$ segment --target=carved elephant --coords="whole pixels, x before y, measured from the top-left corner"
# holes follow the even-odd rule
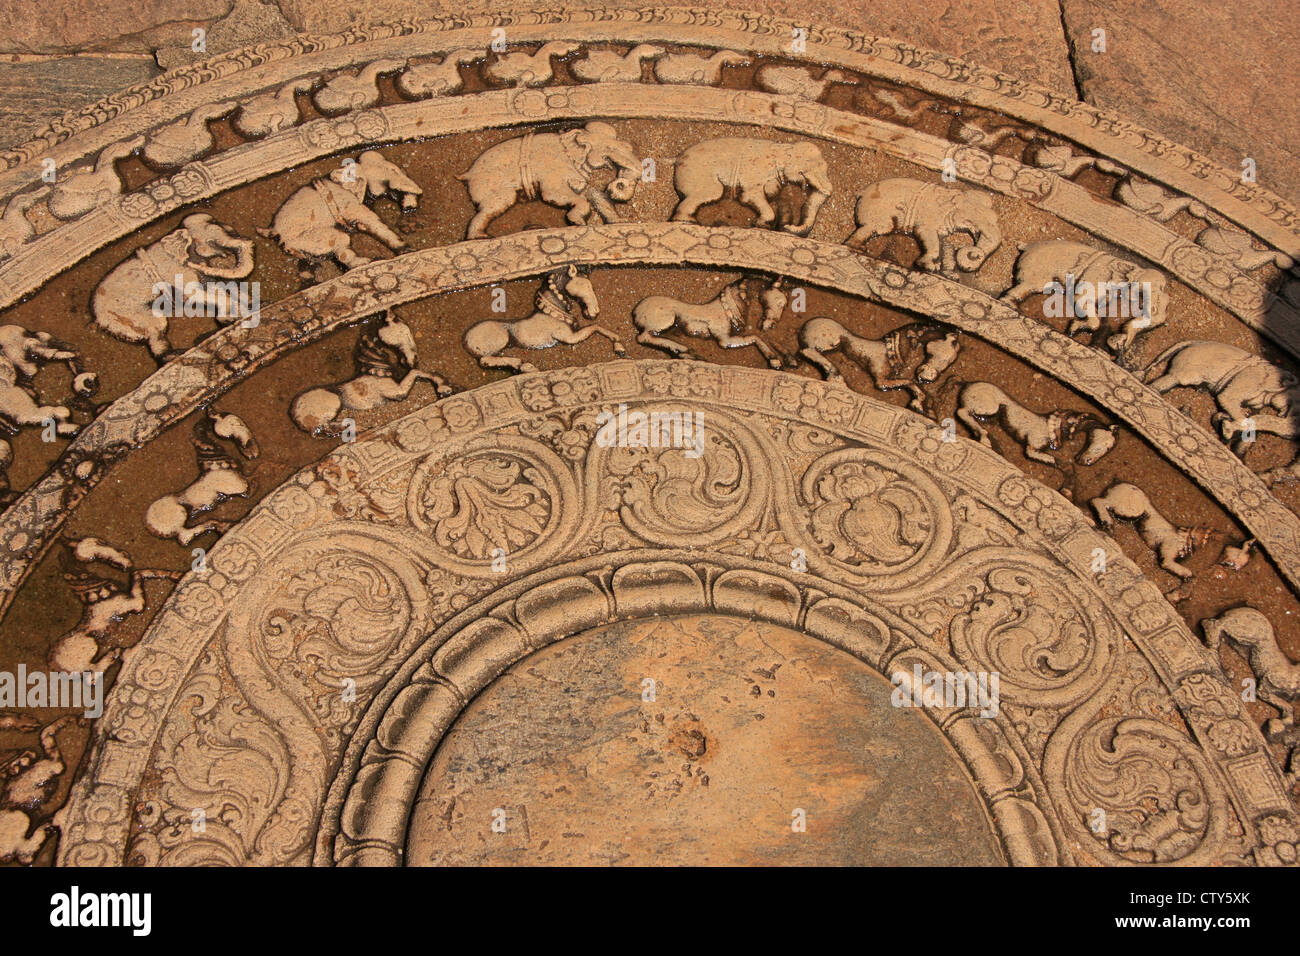
[[[1293,410],[1300,409],[1300,383],[1292,373],[1236,346],[1214,341],[1183,341],[1168,348],[1153,360],[1144,373],[1143,380],[1161,395],[1177,387],[1208,388],[1221,410],[1214,420],[1226,442],[1245,426],[1243,421],[1250,416],[1258,432],[1270,432],[1288,438],[1296,437],[1297,431]],[[1268,408],[1278,414],[1255,414]]]
[[[606,222],[618,219],[610,200],[624,202],[632,198],[641,172],[641,161],[632,146],[620,138],[613,125],[595,120],[582,128],[560,133],[532,133],[502,142],[484,151],[467,171],[456,177],[465,183],[476,210],[467,229],[466,239],[484,238],[490,222],[514,205],[520,196],[545,202],[566,210],[567,221],[575,225],[588,223],[594,217]],[[614,169],[617,175],[602,192],[591,185],[592,173],[601,169]]]
[[[360,231],[370,234],[396,252],[407,248],[406,242],[389,228],[367,204],[391,193],[397,196],[404,212],[415,209],[423,190],[398,167],[376,150],[366,150],[353,162],[345,162],[328,176],[317,179],[293,193],[277,211],[270,230],[257,230],[263,235],[277,238],[285,252],[304,260],[315,260],[332,257],[346,268],[354,268],[372,261],[352,251],[350,232]],[[299,273],[305,278],[312,278],[312,272],[304,267]]]
[[[672,216],[673,221],[692,221],[701,206],[721,199],[729,189],[734,189],[738,200],[758,212],[758,225],[768,227],[776,224],[776,212],[772,204],[784,184],[806,185],[809,191],[798,222],[781,225],[784,230],[799,235],[806,235],[812,229],[817,213],[833,190],[824,158],[816,145],[809,142],[784,143],[755,139],[727,137],[703,141],[685,150],[676,160],[675,185],[681,199]]]
[[[1102,313],[1118,311],[1126,318],[1121,331],[1107,338],[1107,347],[1120,356],[1133,344],[1139,332],[1161,326],[1167,319],[1166,278],[1159,269],[1143,266],[1082,243],[1066,240],[1046,240],[1023,245],[1015,270],[1016,283],[1001,296],[1004,301],[1017,304],[1033,293],[1048,293],[1048,287],[1092,288],[1096,295],[1076,295],[1074,313],[1066,331],[1069,336],[1084,330],[1095,332],[1100,328]],[[1101,303],[1106,303],[1105,310],[1098,310]]]
[[[158,284],[171,286],[179,275],[183,288],[192,283],[204,286],[204,293],[214,306],[228,290],[209,285],[215,280],[242,280],[254,269],[253,242],[236,236],[207,214],[192,214],[184,219],[181,227],[135,253],[112,270],[98,285],[91,300],[94,323],[105,332],[127,343],[146,343],[155,360],[164,361],[172,351],[167,335],[169,317],[152,307],[159,295]],[[221,266],[220,261],[234,255],[234,265]]]
[[[855,211],[856,231],[845,241],[851,245],[860,245],[875,237],[897,231],[914,234],[922,251],[916,265],[924,269],[976,271],[1000,245],[1002,237],[991,194],[904,178],[893,178],[873,183],[858,198]],[[958,247],[951,240],[957,233],[966,233],[974,244]]]

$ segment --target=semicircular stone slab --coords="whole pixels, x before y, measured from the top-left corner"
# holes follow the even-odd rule
[[[818,669],[891,683],[862,697],[899,742],[922,735],[912,769],[882,753],[860,765],[861,792],[808,794],[805,806],[769,806],[773,833],[811,811],[844,827],[867,818],[868,781],[890,769],[890,793],[919,792],[926,767],[969,788],[964,819],[994,857],[1015,864],[1276,862],[1294,831],[1295,817],[1274,761],[1212,657],[1153,586],[1072,505],[973,441],[943,442],[927,419],[839,388],[790,375],[702,364],[623,361],[516,377],[420,408],[286,480],[211,549],[207,568],[186,575],[128,659],[109,695],[90,759],[65,812],[62,864],[388,864],[431,861],[430,803],[465,774],[457,757],[485,727],[471,700],[500,701],[520,672],[546,675],[556,645],[599,629],[614,643],[657,619],[696,617],[692,639],[702,645],[746,626],[771,626],[787,636],[759,655],[752,633],[746,654],[768,661],[753,698],[790,693],[814,712]],[[591,711],[592,722],[646,720],[663,760],[681,760],[655,786],[732,786],[752,772],[719,715],[682,699],[661,728],[640,676],[603,672],[624,704]],[[591,765],[613,806],[631,806],[621,750],[613,746]],[[494,805],[486,817],[462,823],[490,835],[500,819]],[[672,703],[678,672],[664,664],[662,700]],[[547,707],[516,712],[543,734]],[[539,765],[518,792],[554,784]],[[536,823],[564,828],[552,801]],[[783,770],[791,788],[817,768]],[[527,807],[503,808],[507,833]],[[906,809],[922,816],[935,810],[916,795]],[[527,855],[533,837],[516,835],[513,852]],[[803,656],[787,640],[828,646]],[[1116,555],[1095,572],[1095,550]],[[726,761],[706,767],[710,743]],[[828,742],[817,759],[839,761]]]
[[[1300,736],[1295,717],[1300,580],[1300,225],[1294,205],[1254,181],[1102,109],[954,58],[830,26],[693,8],[570,9],[410,20],[226,52],[66,115],[34,140],[0,152],[0,742],[1,863],[341,865],[598,862],[763,862],[1123,865],[1297,863]],[[5,698],[5,676],[41,672],[102,672],[103,715]]]

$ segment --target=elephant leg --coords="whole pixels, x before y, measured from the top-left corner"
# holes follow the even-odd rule
[[[1163,394],[1176,387],[1180,387],[1181,383],[1176,376],[1167,373],[1158,377],[1150,382],[1148,386],[1159,394]]]
[[[486,229],[490,222],[513,206],[516,198],[516,192],[513,187],[508,190],[503,190],[491,193],[476,201],[478,209],[469,222],[466,235],[466,239],[477,239],[486,238]]]
[[[556,183],[542,183],[539,192],[540,199],[549,204],[566,210],[566,221],[574,225],[586,224],[592,218],[593,210],[591,202],[585,195],[571,188],[563,182]]]
[[[357,254],[352,249],[349,238],[346,234],[339,232],[330,253],[347,269],[353,269],[370,263],[372,259]]]
[[[941,255],[944,251],[942,242],[937,231],[917,229],[915,235],[921,250],[921,254],[916,263],[919,267],[928,271],[932,271],[938,268],[941,262]],[[955,253],[949,252],[948,257],[952,259],[952,264],[944,263],[944,267],[950,271],[955,265]]]
[[[160,364],[164,364],[173,356],[174,352],[166,334],[166,325],[161,328],[151,329],[147,334],[146,343],[152,357]]]
[[[1081,315],[1076,311],[1066,330],[1066,335],[1073,336],[1082,331],[1095,332],[1100,328],[1100,319],[1096,313],[1095,304],[1088,304]]]
[[[758,215],[757,225],[767,227],[772,226],[776,218],[776,213],[769,201],[762,186],[742,186],[740,190],[739,201],[754,208]]]
[[[941,242],[942,257],[942,271],[950,273],[958,270],[956,249],[951,242]]]
[[[1300,423],[1294,417],[1266,413],[1251,416],[1257,433],[1266,433],[1273,434],[1285,439],[1294,439],[1300,436]]]
[[[827,381],[841,381],[843,377],[837,368],[823,354],[812,348],[808,347],[800,350],[799,355],[819,369]]]
[[[350,221],[354,227],[371,235],[383,243],[390,249],[394,251],[399,251],[407,248],[407,243],[384,223],[379,216],[367,207],[360,206],[351,212]]]
[[[1028,296],[1037,292],[1041,291],[1041,286],[1035,286],[1034,284],[1026,282],[1023,278],[1001,295],[1001,300],[1005,302],[1018,305],[1024,301]]]
[[[671,221],[693,221],[698,209],[704,205],[720,200],[725,192],[725,186],[719,181],[715,179],[702,184],[700,188],[683,193],[683,197],[674,211]]]
[[[854,247],[860,247],[864,246],[873,239],[880,235],[887,233],[889,229],[881,230],[872,225],[861,225],[851,235],[844,240],[844,245]]]
[[[1232,423],[1234,431],[1241,427],[1241,423],[1250,416],[1245,404],[1245,397],[1235,394],[1230,390],[1220,391],[1216,398],[1219,406],[1227,421]]]
[[[591,203],[585,196],[574,194],[572,201],[568,205],[568,209],[565,220],[574,225],[582,225],[587,223],[592,216],[593,208]]]

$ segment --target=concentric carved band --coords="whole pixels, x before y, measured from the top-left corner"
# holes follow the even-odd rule
[[[0,156],[10,169],[0,174],[0,194],[8,194],[38,179],[41,171],[36,159],[49,153],[60,166],[81,160],[114,142],[182,117],[204,103],[245,97],[301,76],[389,57],[408,57],[487,45],[492,26],[509,26],[513,42],[529,43],[553,40],[679,43],[716,49],[732,47],[823,65],[834,65],[1013,116],[1061,135],[1208,204],[1288,255],[1300,255],[1300,234],[1293,206],[1197,154],[1107,112],[1030,83],[895,40],[874,38],[815,24],[688,8],[659,7],[633,10],[564,9],[407,22],[355,31],[337,37],[304,39],[238,51],[169,74],[65,117],[43,136]],[[806,50],[795,55],[789,47],[794,27],[807,31]]]
[[[795,98],[752,91],[737,92],[701,87],[664,87],[647,103],[644,85],[604,83],[593,86],[497,91],[468,95],[457,100],[462,109],[449,116],[442,99],[371,109],[285,131],[187,166],[149,187],[114,198],[79,219],[56,228],[24,246],[0,266],[0,308],[17,300],[96,249],[180,208],[261,177],[346,148],[532,122],[618,118],[720,121],[778,129],[883,152],[939,172],[950,161],[958,178],[1025,201],[1154,262],[1295,355],[1300,357],[1300,314],[1225,257],[1213,253],[1134,210],[1100,198],[1052,172],[904,128]]]
[[[1214,661],[1151,584],[1065,500],[1026,478],[988,449],[963,439],[939,451],[923,439],[932,424],[910,412],[788,374],[702,364],[624,361],[585,368],[585,388],[539,414],[558,429],[539,429],[536,395],[572,378],[571,370],[516,377],[426,407],[337,452],[283,484],[212,548],[208,573],[187,575],[124,665],[97,731],[96,749],[67,810],[63,863],[168,862],[394,862],[402,853],[403,816],[438,739],[472,695],[531,650],[610,619],[705,609],[758,617],[822,637],[890,675],[920,662],[935,669],[1005,667],[1014,686],[1000,716],[979,720],[968,707],[930,711],[970,768],[1014,863],[1070,861],[1072,838],[1093,861],[1178,862],[1268,853],[1260,821],[1295,821],[1275,766]],[[564,470],[579,487],[575,499],[550,504],[598,515],[546,566],[502,567],[497,581],[475,580],[443,565],[447,552],[435,526],[403,509],[431,454],[449,461],[445,473],[466,476],[496,435],[504,458],[520,436],[547,433],[552,447],[575,448],[564,430],[589,438],[584,416],[618,404],[698,410],[720,449],[738,446],[742,432],[761,432],[782,450],[763,465],[719,463],[730,485],[804,488],[813,496],[771,495],[764,510],[703,550],[656,547],[621,510],[619,490],[592,461],[608,451],[598,446],[539,467]],[[819,559],[886,562],[938,525],[929,517],[960,506],[965,534],[947,546],[933,581],[866,595],[851,577],[790,566],[791,539],[772,529],[833,529],[814,545]],[[505,468],[479,478],[497,492],[476,526],[492,542],[523,526],[501,512],[525,512],[544,525],[533,493],[557,479]],[[916,531],[883,536],[827,506],[874,493]],[[1024,596],[1043,587],[1087,612],[1043,619]],[[1137,684],[1147,705],[1178,719],[1100,725],[1100,710],[1134,714]],[[673,469],[652,476],[649,491],[676,481],[709,483],[712,472]],[[1099,807],[1116,818],[1114,832],[1088,837],[1087,815]],[[205,835],[183,824],[193,806],[214,807]],[[1043,760],[1063,762],[1056,793],[1044,787]],[[1021,688],[1050,692],[1023,713],[1013,699]],[[355,706],[339,703],[338,683],[355,674]],[[1116,555],[1099,576],[1090,567],[1097,547]],[[369,558],[358,559],[347,536],[367,537]],[[707,515],[709,500],[681,507]]]
[[[959,283],[857,255],[845,247],[761,230],[713,229],[681,224],[615,224],[539,231],[421,251],[368,265],[267,307],[254,330],[231,326],[210,337],[117,401],[73,440],[59,463],[0,518],[0,577],[3,606],[79,501],[104,475],[96,461],[112,462],[128,448],[137,447],[263,365],[353,319],[434,294],[542,272],[568,264],[696,264],[772,272],[929,316],[985,339],[1066,382],[1127,423],[1199,483],[1257,538],[1293,586],[1300,588],[1300,519],[1272,496],[1261,480],[1219,441],[1130,374],[1091,349]]]

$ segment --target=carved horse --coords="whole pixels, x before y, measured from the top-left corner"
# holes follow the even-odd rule
[[[1101,423],[1087,413],[1061,409],[1045,414],[1037,413],[1021,404],[996,385],[988,382],[970,382],[961,389],[955,414],[981,443],[993,447],[981,420],[991,418],[998,420],[1002,426],[1022,447],[1026,458],[1055,467],[1057,463],[1051,452],[1056,450],[1089,423],[1101,429]],[[1087,463],[1092,464],[1101,455],[1096,455]],[[1107,435],[1114,434],[1103,428]]]
[[[124,617],[141,613],[146,609],[145,581],[158,578],[179,580],[183,572],[176,571],[136,569],[127,554],[92,537],[66,541],[66,549],[61,558],[62,574],[83,605],[82,616],[74,627],[59,638],[48,654],[48,664],[52,669],[69,672],[91,672],[98,675],[122,656],[124,648],[114,633],[116,626]],[[125,584],[94,568],[98,563],[129,575],[129,582]]]
[[[206,415],[195,426],[193,439],[201,475],[180,492],[163,496],[149,506],[145,519],[147,528],[158,537],[175,539],[183,546],[187,546],[197,537],[210,531],[223,532],[232,525],[229,521],[209,520],[192,528],[187,525],[198,514],[209,511],[228,498],[246,496],[250,486],[240,469],[238,462],[225,448],[226,443],[232,443],[246,459],[253,460],[260,454],[257,444],[245,422],[235,414],[222,414],[207,408]]]
[[[578,324],[584,313],[594,321],[598,316],[600,308],[593,285],[575,266],[551,272],[543,288],[537,293],[534,312],[528,317],[512,321],[487,320],[476,323],[466,331],[463,341],[464,346],[483,368],[504,368],[517,372],[532,372],[537,370],[533,364],[499,353],[511,346],[528,349],[547,349],[559,344],[577,345],[597,334],[609,340],[616,355],[626,355],[625,348],[614,333],[595,323],[581,328]]]
[[[342,411],[368,411],[389,403],[406,399],[418,381],[430,382],[440,397],[450,394],[453,389],[439,376],[416,368],[418,362],[413,335],[409,326],[386,310],[379,324],[363,333],[353,354],[358,375],[348,381],[308,390],[295,397],[289,415],[300,429],[317,435],[338,423]]]
[[[924,341],[929,329],[921,324],[910,324],[890,332],[880,339],[869,339],[852,333],[836,320],[819,316],[806,320],[799,333],[800,355],[819,369],[829,382],[843,383],[843,375],[825,356],[838,352],[870,374],[877,390],[905,389],[912,396],[908,406],[923,413],[925,397],[921,387],[899,374],[910,353]],[[926,359],[916,370],[917,381],[928,384],[934,382],[957,358],[959,348],[956,333],[948,333],[925,344]]]
[[[1175,526],[1159,512],[1140,488],[1128,482],[1118,482],[1111,485],[1103,495],[1092,499],[1090,504],[1102,528],[1109,529],[1116,518],[1135,522],[1139,533],[1145,544],[1155,552],[1162,568],[1184,580],[1191,578],[1194,573],[1179,562],[1208,540],[1209,532],[1205,529]]]
[[[689,336],[711,338],[725,349],[753,346],[762,354],[772,368],[780,369],[786,361],[782,355],[757,335],[741,335],[745,325],[744,319],[746,298],[741,286],[743,278],[723,288],[716,298],[705,304],[693,304],[665,296],[651,296],[641,301],[633,310],[632,320],[638,331],[637,342],[669,352],[674,357],[698,358],[687,346],[661,336],[665,332],[675,328]],[[784,306],[783,296],[764,297],[765,314],[762,327],[769,328],[777,317],[770,314],[773,309]]]
[[[1258,682],[1258,697],[1278,710],[1279,716],[1277,723],[1270,722],[1269,735],[1276,735],[1295,724],[1294,704],[1300,695],[1300,666],[1290,660],[1279,647],[1272,624],[1264,614],[1253,608],[1244,606],[1228,610],[1216,617],[1201,622],[1207,646],[1216,651],[1225,637],[1243,651]]]

